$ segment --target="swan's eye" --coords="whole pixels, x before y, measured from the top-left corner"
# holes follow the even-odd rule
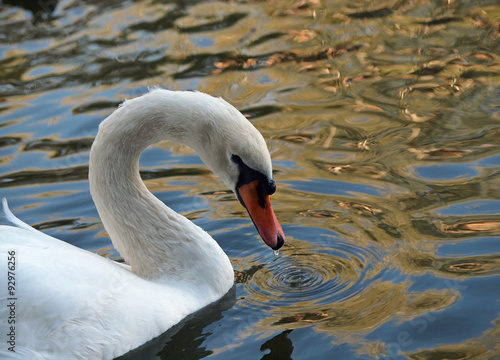
[[[234,155],[231,156],[231,160],[235,163],[239,165],[240,164],[243,162],[241,158],[237,155],[232,154]]]

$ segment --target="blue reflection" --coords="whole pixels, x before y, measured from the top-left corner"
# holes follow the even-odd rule
[[[438,164],[436,165],[415,167],[415,171],[419,177],[426,178],[432,180],[446,180],[455,179],[461,177],[469,178],[474,177],[478,175],[478,171],[470,166],[461,164]]]
[[[352,196],[360,193],[375,196],[382,196],[382,191],[372,186],[341,181],[335,181],[324,179],[313,178],[301,181],[282,181],[282,183],[288,184],[292,189],[323,194],[333,195]]]

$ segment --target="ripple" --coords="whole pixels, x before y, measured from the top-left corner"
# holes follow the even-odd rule
[[[255,270],[255,266],[250,267],[254,271],[248,283],[247,290],[248,294],[244,299],[245,304],[252,307],[258,306],[276,313],[289,314],[292,306],[294,314],[299,314],[301,320],[308,318],[318,319],[322,317],[322,309],[334,302],[343,301],[352,297],[363,290],[367,281],[379,276],[382,268],[382,256],[375,247],[363,246],[348,242],[336,241],[324,246],[320,246],[293,239],[285,249],[271,261]]]

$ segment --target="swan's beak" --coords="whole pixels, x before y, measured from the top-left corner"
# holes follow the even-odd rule
[[[274,213],[270,200],[270,196],[266,194],[260,180],[255,180],[241,186],[237,190],[237,194],[240,201],[247,210],[254,224],[265,243],[273,249],[277,250],[283,246],[284,242],[284,233]]]

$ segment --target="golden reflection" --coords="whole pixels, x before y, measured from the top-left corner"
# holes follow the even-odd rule
[[[300,134],[297,134],[293,135],[287,135],[280,138],[283,140],[298,143],[307,143],[314,144],[316,141],[313,135]]]
[[[405,305],[400,311],[398,315],[406,319],[430,312],[442,310],[449,307],[460,298],[459,292],[453,289],[441,290],[434,290],[430,289],[423,293],[413,293],[409,294],[407,302]]]
[[[440,270],[449,273],[469,275],[492,275],[500,273],[500,255],[484,255],[482,256],[470,257],[459,259],[452,259],[448,260],[444,259],[437,259],[437,264]]]
[[[290,30],[287,34],[291,39],[297,42],[304,42],[309,41],[316,37],[316,33],[313,31],[306,29],[304,29],[299,31],[297,30]]]
[[[500,220],[486,220],[482,221],[459,222],[454,224],[449,225],[445,224],[442,224],[442,231],[446,233],[461,234],[468,234],[478,232],[489,232],[496,231],[500,230]]]
[[[7,165],[13,161],[15,160],[15,156],[11,155],[12,156],[4,156],[0,158],[0,165]]]
[[[32,196],[35,198],[41,198],[39,199],[48,198],[59,197],[67,195],[75,194],[79,192],[80,191],[62,190],[55,190],[57,191],[43,192],[40,193]]]
[[[368,176],[375,179],[382,179],[387,176],[387,172],[382,170],[378,170],[375,165],[364,164],[363,166],[355,167],[348,165],[342,166],[330,165],[326,165],[326,169],[330,172],[334,174],[339,175],[343,173],[355,175]]]
[[[452,149],[440,148],[422,149],[418,149],[410,148],[409,151],[416,155],[417,159],[424,159],[428,158],[435,159],[454,159],[461,158],[466,155],[472,152],[471,150]]]
[[[354,202],[342,202],[343,201],[339,202],[339,204],[342,208],[349,209],[351,209],[355,211],[359,214],[368,215],[378,215],[382,213],[383,212],[382,210],[366,204]]]
[[[253,58],[248,58],[250,59],[241,60],[231,59],[213,63],[216,68],[216,69],[212,71],[212,74],[216,75],[222,73],[223,70],[235,68],[239,68],[246,69],[256,65],[257,61],[257,60]]]
[[[111,255],[113,255],[114,249],[113,247],[104,247],[98,249],[94,252],[101,256],[106,258],[110,258]]]
[[[315,17],[315,9],[321,5],[321,2],[318,0],[300,0],[287,9],[281,10],[276,11],[275,15],[280,16],[299,15],[297,14],[303,15],[307,15]]]
[[[485,358],[484,356],[486,355],[484,349],[479,348],[475,347],[468,347],[461,345],[454,346],[442,346],[437,349],[429,350],[425,350],[419,351],[409,355],[410,359],[419,360],[426,360],[449,359],[470,359]],[[488,353],[492,354],[488,350],[487,354]]]
[[[328,317],[327,313],[320,310],[306,313],[298,313],[291,316],[287,316],[282,318],[272,325],[288,324],[300,322],[313,323],[320,321]]]
[[[309,216],[321,218],[332,218],[334,219],[338,217],[335,213],[327,210],[308,210],[305,212],[301,212],[300,214],[305,216]]]
[[[415,250],[411,252],[402,252],[396,255],[396,259],[400,262],[405,272],[412,273],[419,271],[431,271],[438,272],[443,275],[454,276],[490,276],[500,273],[500,254],[469,256],[471,257],[441,257],[423,253]]]
[[[461,272],[463,271],[468,272],[480,270],[485,267],[481,264],[476,262],[463,262],[465,263],[461,263],[449,265],[448,269],[453,270],[451,271]]]
[[[384,111],[381,107],[374,105],[369,104],[364,102],[363,101],[358,99],[353,107],[355,111],[360,112],[384,112]]]
[[[45,77],[46,76],[61,76],[66,73],[70,73],[73,71],[77,70],[77,67],[73,65],[74,66],[68,65],[55,64],[48,66],[37,66],[31,67],[29,71],[25,73],[21,76],[21,81],[32,81],[36,79]]]
[[[311,323],[316,323],[315,330],[320,332],[351,331],[359,331],[368,329],[374,326],[378,326],[389,320],[392,316],[395,310],[401,308],[405,302],[405,292],[406,286],[402,284],[395,284],[388,282],[381,282],[383,283],[373,284],[358,294],[347,301],[335,302],[320,308],[313,301],[307,304],[303,304],[298,309],[293,305],[287,308],[278,308],[258,325],[259,328],[272,328],[276,326],[286,324],[287,329],[293,329],[307,326]],[[309,307],[311,311],[303,312],[304,305]],[[278,315],[286,312],[287,316]]]

